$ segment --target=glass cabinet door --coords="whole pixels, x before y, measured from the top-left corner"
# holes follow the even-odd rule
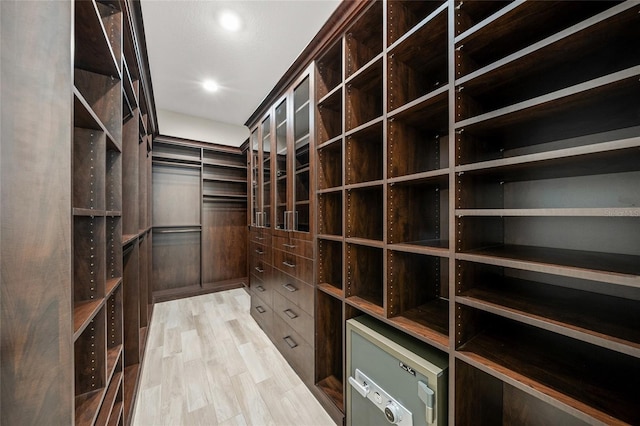
[[[309,165],[310,135],[310,108],[309,85],[309,77],[306,77],[299,85],[294,88],[293,99],[294,109],[294,149],[295,153],[294,166],[294,204],[293,219],[294,225],[293,229],[305,232],[309,232],[310,228],[310,217],[309,213],[310,209],[310,169]]]
[[[250,162],[251,172],[251,224],[254,226],[261,226],[261,210],[259,202],[259,179],[260,175],[259,170],[260,161],[259,154],[259,144],[258,127],[251,134],[251,158]]]
[[[275,109],[276,131],[276,151],[275,162],[276,184],[276,194],[275,198],[276,202],[276,222],[275,227],[278,229],[288,229],[291,225],[287,222],[289,218],[288,203],[288,187],[289,177],[287,171],[288,160],[287,121],[287,102],[285,98]]]
[[[262,146],[263,168],[262,191],[263,226],[268,228],[270,226],[272,202],[271,197],[271,119],[269,115],[262,123]]]

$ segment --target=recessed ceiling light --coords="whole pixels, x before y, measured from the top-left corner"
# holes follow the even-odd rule
[[[235,32],[239,30],[241,26],[241,21],[238,15],[234,13],[229,11],[225,11],[219,16],[219,21],[222,27],[229,31]]]
[[[215,81],[211,80],[205,80],[203,83],[203,87],[206,91],[211,92],[216,92],[219,88],[219,86]]]

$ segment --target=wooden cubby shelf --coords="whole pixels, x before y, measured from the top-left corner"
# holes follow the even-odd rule
[[[74,345],[75,363],[75,418],[76,424],[93,424],[98,414],[108,381],[106,368],[105,345],[105,311],[103,306],[75,341]]]
[[[449,267],[447,258],[389,250],[387,256],[387,315],[391,321],[400,325],[411,334],[419,336],[424,340],[431,341],[434,346],[441,348],[448,348],[449,324],[448,326],[449,308],[448,296],[449,290]]]
[[[345,131],[349,131],[360,127],[366,125],[370,122],[382,116],[383,110],[383,86],[382,82],[383,68],[383,62],[381,57],[369,66],[361,71],[346,83],[345,108]]]
[[[342,44],[339,40],[317,61],[318,69],[316,83],[316,88],[317,98],[321,99],[338,87],[342,81]]]
[[[317,107],[317,128],[318,146],[320,146],[324,143],[337,137],[342,133],[342,89],[341,87],[337,90],[333,91],[331,95],[323,98]]]
[[[391,47],[408,33],[414,29],[419,29],[423,27],[425,22],[447,9],[447,1],[425,1],[425,2],[409,0],[391,0],[387,2],[387,44]]]
[[[610,424],[623,422],[633,424],[639,422],[638,395],[633,389],[640,378],[640,369],[636,358],[550,332],[525,324],[464,306],[458,305],[457,309],[462,317],[472,321],[471,325],[462,328],[461,337],[458,341],[458,357],[463,361],[483,367],[487,372],[511,383],[527,392],[546,397],[548,403],[566,411],[578,411],[583,421],[597,421]]]
[[[640,123],[638,116],[630,113],[631,105],[640,94],[640,88],[637,82],[639,66],[622,71],[527,101],[459,122],[456,137],[459,146],[458,165],[492,160],[524,154],[542,153],[549,150],[573,147],[592,143],[592,135],[607,133],[622,132],[629,128],[637,128]],[[533,130],[553,126],[553,133]],[[487,137],[491,137],[491,144],[487,144]]]
[[[449,142],[448,131],[448,106],[446,90],[439,90],[421,102],[401,111],[395,114],[388,120],[387,141],[387,149],[388,177],[393,178],[406,175],[444,169],[449,166],[448,153]]]
[[[383,7],[382,2],[373,2],[369,8],[365,11],[351,28],[347,30],[345,48],[345,64],[346,74],[345,78],[348,78],[366,65],[374,58],[383,51],[383,28],[382,24],[383,16]]]
[[[318,194],[318,209],[320,213],[319,217],[318,230],[318,234],[335,235],[342,235],[343,219],[342,191],[341,190],[335,191]]]
[[[360,187],[346,190],[345,194],[346,202],[346,238],[350,237],[381,241],[383,240],[383,226],[384,212],[380,208],[383,204],[383,186],[378,184],[374,186]]]
[[[346,138],[346,147],[345,176],[347,185],[375,181],[383,180],[383,123],[380,122],[355,133],[349,134]]]
[[[388,192],[388,243],[422,246],[436,248],[448,248],[449,221],[448,204],[449,197],[448,176],[437,176],[433,178],[400,182],[389,185]]]
[[[345,284],[345,298],[352,298],[353,303],[367,310],[383,315],[384,294],[383,289],[383,248],[373,247],[351,243],[346,243],[346,266],[347,276]]]
[[[75,8],[75,18],[74,22],[75,34],[75,54],[74,63],[75,67],[102,74],[116,77],[120,76],[119,60],[122,50],[120,38],[122,27],[121,11],[92,0],[88,1],[76,0],[74,4]]]
[[[640,290],[636,288],[623,291],[606,283],[575,279],[562,278],[547,274],[462,261],[458,261],[457,268],[460,274],[456,284],[456,302],[471,307],[525,323],[553,332],[585,341],[606,348],[637,357],[640,355],[640,334],[633,324],[637,324],[640,319],[638,306],[639,302]],[[622,298],[623,294],[635,298]]]
[[[456,67],[458,77],[499,60],[518,51],[556,34],[580,22],[587,22],[595,15],[614,6],[615,2],[600,1],[586,2],[572,2],[556,1],[552,3],[548,2],[518,2],[512,3],[498,12],[472,28],[457,38],[457,58],[459,66]],[[536,22],[545,22],[544,28],[539,28]],[[460,9],[464,9],[465,2]],[[530,16],[536,16],[535,20]]]
[[[447,15],[446,7],[441,7],[438,14],[413,32],[406,38],[389,50],[387,66],[388,103],[388,110],[392,111],[441,87],[448,84]]]
[[[515,2],[511,0],[507,1],[501,0],[491,0],[478,2],[472,1],[457,0],[454,2],[455,26],[455,34],[457,38],[463,33],[491,16],[507,6],[512,7],[523,0]]]
[[[318,281],[319,285],[330,286],[334,288],[341,293],[343,288],[343,279],[342,281],[343,267],[342,261],[343,255],[343,245],[341,241],[332,240],[323,238],[318,238]]]
[[[323,360],[316,364],[316,375],[315,380],[316,384],[340,410],[344,410],[343,378],[344,374],[343,365],[343,318],[341,300],[323,292],[316,291],[317,306],[316,313],[316,359]]]
[[[318,189],[321,190],[340,187],[343,183],[342,150],[342,140],[341,138],[327,145],[317,149],[318,177]]]

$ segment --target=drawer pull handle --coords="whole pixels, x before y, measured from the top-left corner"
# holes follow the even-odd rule
[[[283,311],[290,319],[294,319],[298,317],[298,316],[295,312],[290,309],[287,309]]]
[[[292,249],[296,247],[296,245],[295,245],[284,243],[283,245],[284,247]]]
[[[259,273],[263,273],[264,271],[265,270],[258,268],[260,267],[255,267],[254,269]]]
[[[288,284],[284,284],[283,287],[290,292],[294,292],[298,290],[298,289],[291,284],[287,283]]]
[[[261,314],[265,313],[267,311],[261,306],[259,305],[254,308]]]
[[[283,261],[282,264],[286,266],[291,268],[295,268],[296,266],[296,265],[287,261]]]
[[[257,236],[255,238],[258,240],[263,240],[266,238]]]
[[[292,349],[298,346],[298,344],[289,336],[287,336],[283,338],[283,339],[291,349]]]
[[[260,292],[264,292],[265,290],[263,286],[262,285],[258,285],[257,287],[256,285],[256,289],[260,291]]]
[[[257,249],[254,251],[259,255],[265,254],[264,253],[264,251]]]

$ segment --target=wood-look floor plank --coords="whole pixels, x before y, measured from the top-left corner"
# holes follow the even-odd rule
[[[223,365],[210,360],[207,365],[207,374],[212,387],[211,388],[216,418],[218,423],[222,423],[235,417],[242,412],[235,393],[230,391],[233,387],[229,376]]]
[[[210,384],[207,374],[203,374],[206,370],[206,365],[201,358],[199,359],[194,359],[184,363],[184,386],[186,391],[188,412],[192,412],[208,405],[213,401]]]
[[[335,424],[250,315],[250,297],[243,288],[156,304],[151,322],[133,422],[135,426],[177,425],[236,426],[327,426]]]
[[[248,424],[253,425],[277,426],[273,419],[264,400],[260,394],[251,376],[247,371],[238,375],[231,377],[232,389],[236,394],[244,416]]]

